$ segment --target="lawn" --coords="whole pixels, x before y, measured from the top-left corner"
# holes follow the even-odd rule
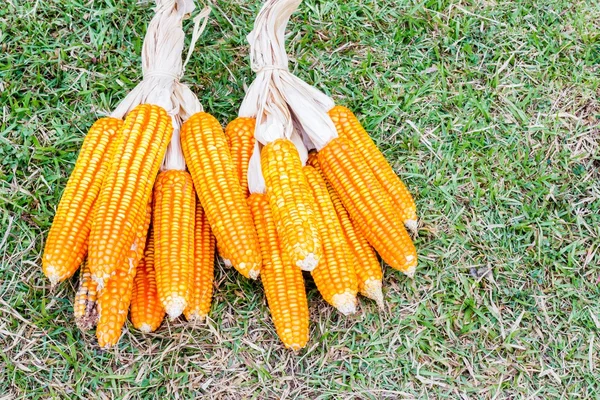
[[[447,398],[453,399],[524,398],[600,398],[600,85],[600,5],[593,1],[565,0],[528,1],[364,0],[325,1],[306,0],[291,20],[288,44],[291,71],[354,110],[414,194],[421,218],[417,246],[421,263],[413,281],[388,268],[384,277],[385,311],[361,297],[359,314],[346,318],[322,301],[312,281],[307,280],[311,313],[311,341],[298,355],[284,349],[275,335],[260,282],[250,281],[218,264],[210,321],[194,328],[182,320],[167,322],[154,334],[145,336],[128,325],[116,349],[107,352],[99,350],[93,333],[83,333],[73,325],[72,302],[76,281],[66,282],[52,290],[40,267],[45,236],[85,133],[94,120],[110,111],[140,79],[140,53],[144,32],[153,12],[152,4],[107,0],[9,0],[0,10],[0,398],[187,398],[204,395],[214,398],[305,398],[318,399]],[[261,2],[218,0],[183,79],[223,125],[235,117],[246,87],[252,80],[246,38]]]

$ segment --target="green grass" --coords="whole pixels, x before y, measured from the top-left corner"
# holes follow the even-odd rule
[[[275,335],[260,284],[246,280],[233,271],[217,267],[214,302],[209,323],[193,329],[181,321],[165,323],[157,333],[145,337],[128,325],[117,349],[106,353],[98,349],[93,334],[76,330],[72,315],[73,281],[52,290],[41,272],[40,259],[45,236],[85,132],[94,120],[110,111],[139,80],[142,37],[153,12],[149,3],[124,8],[125,1],[8,1],[0,12],[0,398],[188,398],[195,395],[234,399],[247,398],[377,399],[382,398],[583,398],[600,398],[600,288],[600,88],[600,7],[592,1],[568,0],[529,1],[363,0],[328,1],[306,0],[292,19],[288,46],[291,70],[355,111],[415,195],[422,223],[417,243],[421,265],[413,281],[387,268],[385,275],[386,310],[379,313],[373,302],[362,299],[360,314],[345,319],[322,301],[312,282],[308,284],[311,309],[311,341],[298,355],[284,350]],[[234,117],[252,76],[245,39],[260,2],[218,1],[213,6],[210,26],[200,40],[184,79],[223,125]]]

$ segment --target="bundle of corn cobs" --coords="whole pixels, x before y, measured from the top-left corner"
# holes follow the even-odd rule
[[[333,100],[288,72],[284,43],[285,27],[301,0],[267,0],[259,14],[249,38],[253,70],[257,75],[240,108],[239,116],[223,131],[218,121],[203,110],[196,98],[179,80],[182,71],[183,17],[194,9],[190,0],[158,3],[157,13],[149,27],[142,53],[145,78],[111,116],[97,121],[88,132],[49,233],[43,258],[43,271],[54,285],[79,271],[79,287],[74,304],[76,321],[83,330],[95,327],[100,347],[117,344],[129,311],[133,326],[145,333],[158,329],[166,313],[172,319],[184,314],[187,320],[201,320],[210,313],[215,245],[224,261],[248,278],[257,279],[260,275],[277,333],[285,346],[298,351],[309,339],[309,315],[302,271],[309,271],[322,297],[345,315],[356,312],[357,292],[383,305],[382,272],[375,250],[392,267],[412,277],[417,263],[416,251],[404,225],[415,230],[417,217],[412,197],[350,110],[333,104]],[[197,25],[209,15],[203,11],[196,20]]]

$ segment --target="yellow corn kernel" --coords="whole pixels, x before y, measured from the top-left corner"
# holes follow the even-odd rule
[[[382,281],[383,275],[381,266],[376,254],[372,247],[360,231],[353,223],[340,198],[333,188],[330,183],[326,181],[328,193],[334,206],[344,234],[352,255],[352,261],[357,275],[359,292],[364,296],[375,300],[380,308],[384,307],[382,288]],[[325,178],[322,174],[318,160],[317,153],[310,153],[307,163],[315,168]]]
[[[144,104],[137,107],[128,114],[116,141],[114,150],[115,158],[111,164],[105,180],[100,191],[98,209],[92,223],[89,247],[89,266],[94,280],[102,287],[105,280],[111,276],[129,252],[129,247],[135,238],[135,229],[143,223],[146,204],[151,199],[153,183],[164,157],[173,129],[171,118],[163,108],[155,105]]]
[[[391,197],[395,206],[401,213],[402,220],[411,231],[416,231],[417,225],[417,219],[416,206],[412,196],[402,181],[393,170],[383,155],[353,113],[345,107],[341,106],[336,106],[329,111],[329,115],[334,123],[339,136],[344,137],[351,141],[364,157],[367,163],[380,183]]]
[[[184,123],[181,132],[182,145],[186,161],[194,182],[198,196],[219,246],[226,254],[235,268],[244,276],[255,279],[259,276],[261,264],[260,250],[256,233],[243,191],[239,183],[231,155],[227,147],[227,139],[218,121],[209,114],[201,112],[194,115]]]
[[[261,164],[266,186],[266,192],[282,245],[284,251],[288,253],[293,264],[307,271],[311,271],[317,266],[322,254],[321,242],[316,222],[313,202],[308,184],[302,170],[302,163],[296,147],[289,139],[279,139],[265,145],[261,153]]]
[[[147,239],[147,234],[151,220],[152,210],[151,203],[147,203],[144,216],[141,222],[134,231],[134,240],[131,242],[127,256],[123,259],[113,275],[105,281],[105,286],[101,291],[97,301],[97,308],[99,317],[96,332],[96,336],[100,347],[105,348],[111,347],[117,343],[121,335],[122,329],[126,321],[133,292],[133,283],[137,266],[144,254],[144,249]]]
[[[345,315],[356,313],[356,297],[358,290],[357,276],[352,262],[351,253],[333,204],[330,198],[325,181],[317,170],[308,164],[303,169],[313,196],[317,218],[317,223],[323,247],[323,256],[320,263],[311,273],[318,289],[325,300]]]
[[[278,237],[275,222],[266,195],[255,193],[250,195],[248,201],[253,217],[260,243],[263,259],[263,267],[261,273],[261,278],[274,324],[278,335],[285,346],[295,351],[299,350],[305,346],[309,338],[309,313],[303,278],[301,270],[293,265],[286,252],[282,251]]]
[[[87,262],[84,262],[81,267],[79,274],[79,285],[74,302],[74,315],[76,323],[79,329],[84,330],[92,329],[96,324],[98,319],[98,315],[96,307],[97,293],[97,285],[91,278],[91,274],[87,265]]]
[[[62,196],[47,239],[42,260],[43,272],[54,285],[72,276],[82,263],[86,255],[94,205],[109,167],[111,156],[110,149],[113,145],[118,132],[124,122],[114,118],[106,117],[96,121],[86,135],[74,169],[72,173]]]
[[[157,178],[154,189],[153,218],[155,254],[155,266],[159,299],[171,319],[177,318],[187,306],[190,299],[190,285],[193,277],[194,255],[194,231],[196,200],[192,178],[188,172],[179,170],[168,170],[160,173]]]
[[[228,145],[241,187],[244,193],[248,196],[248,183],[247,176],[249,161],[254,149],[255,141],[254,136],[255,124],[256,120],[253,118],[239,117],[229,123],[225,129],[225,134],[227,138]]]
[[[363,235],[387,263],[392,267],[412,277],[417,264],[417,255],[416,250],[399,216],[395,211],[390,198],[351,142],[344,138],[338,137],[327,144],[318,154],[318,159],[324,175],[338,194],[352,219],[359,228]]]
[[[156,274],[154,266],[154,238],[152,227],[149,232],[144,254],[137,267],[133,287],[130,309],[130,318],[135,328],[145,333],[154,332],[161,324],[165,315],[165,311],[158,297],[156,278]]]
[[[214,270],[215,239],[201,204],[197,201],[195,219],[194,256],[194,262],[192,275],[190,300],[187,307],[184,311],[184,315],[188,321],[201,321],[210,313],[213,286]]]

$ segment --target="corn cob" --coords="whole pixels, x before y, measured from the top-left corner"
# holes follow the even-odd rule
[[[333,204],[330,198],[325,181],[316,169],[308,165],[303,168],[306,177],[314,199],[315,209],[317,216],[317,223],[323,246],[323,258],[311,274],[319,291],[325,300],[345,315],[356,313],[356,296],[358,289],[357,276],[352,262],[351,253]]]
[[[115,345],[121,336],[121,332],[126,320],[133,292],[133,283],[137,266],[143,256],[146,241],[152,213],[151,203],[147,203],[144,218],[134,231],[134,240],[131,242],[127,256],[123,259],[113,275],[108,279],[98,298],[97,305],[99,318],[96,332],[96,336],[100,347],[105,348]]]
[[[328,113],[335,125],[338,135],[346,138],[352,142],[360,151],[380,183],[391,197],[396,208],[401,211],[402,220],[411,231],[416,231],[417,221],[416,206],[412,196],[402,181],[393,170],[383,155],[353,113],[345,107],[341,106],[335,106]]]
[[[155,254],[155,266],[159,299],[171,319],[177,318],[186,307],[190,299],[190,285],[193,276],[194,254],[194,219],[196,199],[192,179],[189,173],[179,170],[168,170],[160,173],[157,178],[154,190],[153,218]]]
[[[261,260],[259,243],[249,210],[245,201],[245,197],[238,180],[230,152],[227,148],[227,140],[223,131],[217,120],[209,114],[201,112],[194,115],[184,123],[181,132],[182,148],[201,203],[220,248],[224,250],[235,268],[246,277],[256,279],[260,272]]]
[[[261,273],[261,278],[275,327],[278,335],[286,347],[296,351],[304,347],[309,339],[309,313],[303,278],[301,270],[294,266],[286,253],[282,251],[278,238],[275,224],[266,195],[255,193],[248,198],[259,238],[263,259],[263,267]]]
[[[156,276],[154,265],[154,236],[152,227],[148,233],[148,237],[142,260],[138,264],[134,281],[130,310],[130,317],[134,327],[145,333],[153,332],[159,327],[163,320],[165,315],[165,311],[158,297],[157,289]]]
[[[80,268],[79,279],[79,285],[78,290],[75,296],[74,305],[74,315],[76,323],[79,329],[84,330],[92,329],[97,324],[98,315],[96,307],[97,293],[97,285],[91,278],[91,274],[85,261]]]
[[[248,185],[247,174],[249,161],[253,151],[255,141],[254,137],[255,119],[253,118],[239,117],[229,123],[225,129],[225,133],[233,163],[235,167],[240,185],[246,196],[248,195]],[[228,267],[232,266],[230,259],[225,250],[217,243],[218,252],[222,259],[225,266]]]
[[[375,252],[372,247],[364,237],[358,228],[354,226],[352,221],[340,198],[328,181],[326,182],[328,192],[343,230],[343,232],[351,252],[351,256],[358,282],[358,289],[361,294],[376,301],[379,307],[383,308],[383,304],[382,281],[383,275],[380,263]],[[318,160],[317,153],[310,153],[307,163],[316,169],[323,177]]]
[[[415,247],[395,210],[389,197],[356,148],[347,139],[339,137],[328,143],[318,154],[318,159],[324,175],[338,194],[352,219],[359,228],[363,235],[387,263],[392,267],[412,277],[417,264],[417,256]]]
[[[184,315],[188,321],[199,321],[204,319],[210,311],[212,297],[214,270],[214,262],[215,240],[207,220],[206,215],[199,202],[196,203],[194,246],[194,260],[191,284],[190,300],[187,307],[184,311]]]
[[[152,196],[152,185],[162,161],[173,130],[172,120],[163,108],[155,105],[144,104],[138,106],[128,114],[115,145],[115,159],[111,164],[98,199],[100,203],[92,224],[89,253],[89,266],[94,280],[102,287],[105,280],[109,278],[127,255],[129,247],[134,240],[136,227],[143,224],[146,205]]]
[[[280,238],[283,250],[289,255],[293,264],[307,271],[311,271],[317,266],[322,254],[321,242],[315,216],[314,207],[308,184],[302,170],[302,164],[297,150],[294,144],[286,139],[278,139],[269,143],[261,151],[261,164],[266,186],[266,191],[273,217],[277,225],[277,231]]]
[[[44,273],[54,285],[73,275],[82,263],[85,257],[87,250],[92,218],[92,210],[109,167],[111,151],[117,134],[124,121],[114,118],[106,117],[98,120],[94,123],[86,135],[74,169],[70,177],[60,202],[47,239],[42,262]]]
[[[254,135],[255,124],[256,120],[252,118],[239,117],[229,123],[225,129],[225,134],[227,138],[228,145],[241,187],[244,193],[248,196],[248,185],[247,174],[249,161],[253,151],[255,142]]]
[[[130,264],[130,260],[128,259],[122,267],[118,267],[114,274],[106,281],[106,284],[99,296],[97,305],[99,314],[99,318],[96,335],[100,348],[107,348],[116,344],[121,336],[122,328],[127,318],[127,314],[131,298],[131,294],[133,289],[133,281],[135,274],[135,267]]]

